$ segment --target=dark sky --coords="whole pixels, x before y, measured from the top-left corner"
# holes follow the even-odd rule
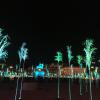
[[[96,46],[100,49],[99,42],[100,22],[100,18],[95,11],[98,8],[95,8],[95,3],[87,4],[84,6],[85,2],[78,2],[80,3],[74,2],[70,2],[70,6],[62,6],[52,5],[54,6],[45,5],[45,6],[41,4],[41,6],[38,4],[26,2],[18,2],[18,1],[12,3],[8,5],[7,2],[2,8],[2,12],[0,18],[0,27],[4,28],[10,37],[11,44],[9,47],[9,57],[6,61],[10,63],[14,63],[18,62],[18,58],[17,51],[23,42],[27,42],[27,46],[29,49],[29,59],[28,61],[32,63],[37,63],[40,61],[47,62],[51,62],[53,61],[53,57],[55,54],[57,50],[61,50],[63,52],[65,59],[66,57],[66,45],[72,45],[73,55],[75,56],[79,53],[81,53],[83,46],[82,47],[82,42],[87,38],[93,38],[95,41]],[[97,53],[100,55],[99,51]],[[90,5],[90,8],[87,6]],[[94,4],[94,9],[93,7]]]

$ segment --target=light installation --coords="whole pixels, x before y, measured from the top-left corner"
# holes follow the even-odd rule
[[[92,39],[87,39],[84,43],[85,47],[84,50],[86,57],[85,56],[86,61],[85,59],[86,65],[87,69],[88,67],[89,73],[89,78],[90,92],[90,100],[92,100],[92,95],[91,82],[91,73],[90,69],[92,60],[93,58],[92,54],[95,52],[96,48],[94,47],[92,46],[94,46],[93,41]]]
[[[23,60],[25,63],[25,61],[28,57],[28,50],[25,46],[27,45],[25,44],[27,43],[23,42],[21,47],[19,51],[18,52],[19,57],[20,61],[20,64]]]
[[[18,52],[20,63],[20,67],[22,62],[23,62],[23,67],[22,68],[23,72],[21,73],[24,73],[24,65],[25,61],[28,57],[28,50],[25,46],[27,45],[25,44],[27,43],[23,42],[21,47],[19,51]],[[23,80],[23,76],[25,75],[22,75],[21,85],[20,89],[20,93],[19,100],[22,100],[22,90]],[[17,80],[16,92],[15,96],[15,100],[17,99],[17,95],[19,83],[19,76]]]
[[[83,57],[80,55],[77,56],[77,61],[80,67],[81,69],[82,67],[82,63]]]
[[[59,64],[60,60],[62,63],[62,53],[58,51],[57,52],[57,56],[55,56],[55,62],[56,60]]]
[[[92,74],[90,70],[91,66],[91,63],[93,59],[93,53],[95,53],[96,48],[94,47],[93,40],[91,39],[87,39],[84,44],[85,45],[84,50],[85,54],[85,58],[86,66],[89,70],[88,79],[89,79],[90,91],[90,100],[92,100],[92,96],[91,81],[91,76]],[[4,60],[5,62],[5,60],[8,56],[8,53],[6,49],[10,44],[10,42],[8,42],[8,35],[5,35],[1,32],[3,31],[0,27],[0,60]],[[20,62],[20,66],[16,66],[16,71],[19,67],[20,69],[21,64],[23,64],[22,73],[24,70],[24,65],[25,61],[28,57],[28,49],[25,47],[26,45],[25,41],[23,44],[22,42],[22,45],[19,51],[18,52]],[[58,95],[57,93],[58,97],[57,97],[59,100],[60,96],[60,90],[59,92],[60,88],[60,62],[62,62],[62,53],[58,51],[56,56],[55,57],[55,61],[59,62],[58,63],[58,93],[57,91]],[[36,66],[35,76],[38,77],[38,76],[43,77],[44,77],[45,73],[43,70],[44,68],[44,64],[38,64],[40,65]],[[69,66],[71,69],[72,71],[71,62],[73,58],[71,48],[71,46],[67,46],[68,60]],[[82,69],[82,61],[83,59],[81,55],[78,55],[77,57],[77,61],[81,69]],[[7,68],[7,72],[4,72],[4,77],[8,76],[9,73],[9,76],[16,74],[12,71],[11,74]],[[93,74],[94,74],[95,78],[98,78],[96,79],[100,78],[100,77],[97,71],[98,69],[99,68],[95,68],[95,70]],[[22,92],[23,76],[25,75],[22,75],[21,86],[20,91],[20,95],[19,99],[22,99]],[[16,88],[15,100],[17,100],[17,94],[18,88],[19,78],[18,76]],[[71,100],[71,92],[70,79],[68,76],[69,80],[69,100]],[[80,95],[82,95],[81,81],[81,77],[77,77],[80,79]],[[46,67],[46,69],[48,72],[48,77],[49,75],[49,71]],[[1,77],[3,73],[1,72],[3,71],[0,71]],[[68,72],[68,69],[67,70]]]
[[[80,55],[77,56],[77,61],[81,69],[82,69],[82,63],[83,57]],[[82,95],[82,81],[81,76],[79,80],[80,80],[80,95]]]
[[[44,68],[44,64],[38,64],[40,65],[36,66],[35,72],[35,76],[36,78],[41,77],[45,78],[44,77],[45,73],[43,69]]]
[[[68,56],[69,67],[71,67],[72,68],[70,64],[73,57],[72,54],[71,50],[71,46],[67,46],[67,50]],[[70,80],[70,76],[69,78],[69,100],[71,100],[71,91]]]
[[[60,75],[60,67],[59,62],[62,62],[63,58],[62,60],[62,53],[59,51],[57,51],[57,55],[56,55],[54,60],[58,62],[58,85],[57,89],[58,89],[57,95],[57,99],[60,99],[60,77],[59,79]]]
[[[0,28],[0,59],[6,61],[4,60],[8,57],[8,53],[6,49],[9,45],[11,43],[9,42],[8,41],[8,35],[3,35],[2,33],[3,29]]]
[[[8,58],[8,53],[6,49],[10,44],[10,42],[8,42],[8,35],[4,35],[3,33],[3,29],[1,27],[0,30],[0,60],[6,61],[7,56]],[[0,72],[1,76],[5,76],[6,73],[5,72],[1,72],[1,74]],[[4,64],[2,64],[2,70],[4,68]]]

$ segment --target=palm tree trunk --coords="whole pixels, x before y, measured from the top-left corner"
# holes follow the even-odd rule
[[[20,95],[19,99],[23,100],[22,99],[22,95],[23,83],[24,71],[24,62],[23,62],[22,75],[21,86],[20,91]]]
[[[71,78],[69,76],[69,100],[71,100]],[[70,61],[69,63],[69,68],[70,66]]]
[[[15,96],[15,100],[17,100],[17,95],[18,89],[19,83],[18,85],[19,81],[19,77],[18,76],[17,83]]]
[[[18,78],[16,77],[17,80],[17,84],[16,84],[16,93],[15,93],[15,99],[14,100],[17,100],[17,95],[18,95],[18,87],[19,87],[19,75]],[[19,73],[17,72],[17,70],[20,70],[20,66],[18,67],[18,69],[16,69],[16,72],[17,72],[17,76]],[[21,64],[20,64],[21,65]]]
[[[89,79],[90,91],[90,100],[92,100],[92,91],[91,80],[91,76],[90,67],[89,70]]]
[[[69,100],[71,100],[71,90],[70,81],[71,81],[69,77]]]
[[[88,92],[88,82],[87,75],[85,81],[86,83],[85,92]],[[87,74],[87,70],[88,68],[86,64],[86,66],[86,76]],[[89,76],[88,75],[88,77],[89,77]]]
[[[82,78],[81,76],[79,80],[80,82],[80,95],[82,95]],[[82,65],[80,65],[81,70],[82,69]]]
[[[58,93],[57,91],[58,94],[57,99],[60,99],[60,66],[58,64]]]
[[[80,95],[82,95],[82,80],[83,79],[79,78],[80,86]]]

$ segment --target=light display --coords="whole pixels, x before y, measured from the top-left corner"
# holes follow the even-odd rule
[[[84,52],[85,50],[86,59],[85,57],[86,61],[86,66],[89,70],[89,81],[90,85],[89,83],[90,87],[90,100],[92,100],[92,95],[91,82],[91,74],[90,70],[92,59],[93,59],[92,54],[95,52],[96,48],[92,46],[95,44],[93,44],[93,40],[91,39],[87,39],[84,44],[85,45]]]
[[[90,100],[92,100],[92,94],[91,83],[92,79],[96,79],[96,80],[100,78],[100,75],[98,71],[99,69],[99,67],[95,67],[95,70],[92,69],[91,67],[92,62],[93,58],[93,53],[95,53],[96,48],[94,46],[93,41],[92,39],[88,39],[84,42],[85,48],[84,46],[85,58],[86,67],[87,68],[83,68],[83,65],[82,60],[83,62],[83,57],[80,55],[77,56],[77,63],[78,63],[80,67],[73,68],[71,62],[73,58],[71,48],[71,46],[67,46],[67,54],[69,67],[61,67],[61,64],[63,63],[59,63],[63,61],[63,56],[61,52],[57,51],[56,55],[54,60],[58,63],[51,68],[52,69],[46,67],[44,68],[45,65],[41,63],[35,68],[34,69],[32,65],[32,71],[34,71],[35,77],[36,78],[40,77],[44,78],[46,76],[48,78],[52,77],[54,78],[58,78],[57,91],[57,99],[60,99],[60,78],[69,78],[69,100],[72,100],[71,91],[71,85],[70,83],[72,78],[78,78],[80,81],[80,95],[82,95],[82,83],[81,85],[82,79],[89,79],[89,83],[90,89],[89,87],[90,96]],[[15,76],[17,78],[16,91],[15,96],[15,100],[17,100],[18,87],[21,86],[19,90],[19,99],[22,99],[23,77],[29,77],[29,76],[28,72],[24,70],[24,66],[25,62],[28,57],[28,49],[25,47],[27,43],[23,42],[22,45],[18,51],[19,60],[20,64],[15,66],[16,70],[15,69],[14,71],[12,66],[9,68],[5,68],[5,66],[3,63],[0,70],[0,77],[9,77],[10,79],[14,79]],[[5,61],[8,56],[8,53],[6,49],[10,44],[10,42],[8,42],[8,35],[5,35],[1,32],[4,30],[0,28],[0,60],[4,60]],[[88,69],[89,71],[89,73],[87,75],[86,69]],[[19,77],[21,80],[20,86],[19,83]],[[20,68],[21,66],[22,64],[22,68]],[[31,74],[33,78],[33,76],[31,73],[30,76]],[[92,72],[91,69],[93,70]],[[85,76],[86,73],[86,78]],[[51,70],[51,74],[50,72]],[[47,74],[45,73],[47,72]],[[46,69],[46,72],[45,71]],[[21,72],[18,72],[19,71]]]
[[[67,49],[68,57],[69,66],[70,68],[70,64],[73,57],[72,54],[71,50],[71,46],[67,46]],[[70,81],[70,77],[69,79],[69,100],[71,100],[71,90]]]
[[[66,66],[66,67],[61,68],[61,74],[62,76],[68,76],[71,77],[72,72],[71,71],[72,69],[69,67]],[[80,74],[80,76],[78,77],[79,78],[81,77],[82,73],[84,73],[85,68],[79,68],[79,67],[75,67],[73,68],[73,78],[75,78],[76,75]],[[83,78],[85,78],[84,76]],[[85,75],[84,75],[85,76]]]
[[[18,52],[19,57],[20,61],[20,67],[21,65],[22,60],[23,62],[23,69],[22,67],[23,71],[24,71],[24,65],[25,61],[28,57],[28,50],[25,46],[27,45],[25,44],[27,43],[23,42],[21,47],[19,51]],[[24,72],[23,73],[22,71],[23,76],[22,74],[21,86],[20,91],[20,95],[19,99],[22,99],[22,89],[23,81]],[[19,78],[18,76],[16,89],[15,100],[16,100],[17,96],[17,94],[19,83]]]
[[[81,55],[78,55],[77,57],[77,61],[80,67],[81,69],[82,67],[82,61],[83,59]]]
[[[82,61],[83,59],[81,55],[78,55],[77,57],[77,61],[80,67],[81,69],[82,67]],[[81,76],[79,80],[80,82],[80,95],[82,95],[82,81]]]
[[[55,62],[56,60],[59,64],[60,60],[62,63],[62,53],[58,51],[57,54],[57,56],[55,56]]]
[[[43,69],[44,68],[44,64],[38,64],[40,65],[36,66],[36,69]]]
[[[19,57],[20,61],[20,64],[22,60],[25,61],[28,57],[28,50],[29,49],[25,48],[26,44],[25,42],[23,43],[22,44],[22,45],[19,51],[18,52]]]
[[[25,46],[27,45],[25,44],[27,43],[23,42],[19,52],[18,51],[20,62],[20,64],[23,59],[23,66],[22,70],[24,71],[24,65],[25,61],[28,57],[28,50]],[[20,91],[20,95],[19,99],[23,100],[22,99],[22,92],[23,84],[23,80],[24,72],[22,72],[23,76],[22,74],[21,86]]]
[[[93,47],[93,40],[89,39],[87,39],[84,44],[85,46],[84,50],[86,55],[86,65],[90,71],[90,69],[91,63],[93,58],[92,55],[95,51],[97,49]]]
[[[68,56],[69,67],[70,67],[70,63],[73,57],[72,54],[71,50],[71,46],[67,46],[67,50]]]
[[[8,35],[3,35],[2,33],[3,29],[0,28],[0,58],[1,60],[5,60],[6,57],[7,59],[8,54],[7,50],[4,50],[9,46],[10,42],[8,42]]]
[[[60,67],[59,62],[62,62],[62,53],[58,51],[57,52],[57,57],[56,55],[54,60],[58,62],[58,88],[57,86],[58,92],[57,91],[58,94],[57,99],[60,99],[60,77],[59,79],[60,75]]]
[[[44,66],[44,64],[38,64],[40,65],[36,66],[35,75],[36,78],[41,77],[45,78],[44,77],[45,73],[43,70]]]

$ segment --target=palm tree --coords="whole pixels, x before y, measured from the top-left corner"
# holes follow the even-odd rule
[[[72,58],[73,58],[71,50],[71,46],[67,46],[68,59],[69,67],[71,67],[70,63],[71,63]],[[69,100],[71,100],[71,91],[70,80],[70,76],[69,78]]]
[[[8,53],[6,49],[10,44],[10,42],[8,42],[8,35],[6,35],[2,34],[3,30],[4,29],[0,28],[0,60],[6,61],[6,58],[8,58]],[[4,64],[2,64],[2,70],[4,68]]]
[[[86,61],[85,60],[86,64],[87,69],[88,67],[89,73],[89,79],[90,93],[90,100],[92,100],[92,94],[91,81],[91,73],[90,69],[92,60],[93,59],[92,54],[95,52],[96,48],[92,46],[94,46],[93,41],[92,39],[87,39],[84,44],[85,45],[84,52],[85,50],[86,59],[85,57]]]
[[[19,100],[22,100],[22,87],[23,83],[24,71],[24,65],[25,61],[28,57],[28,50],[29,49],[25,48],[26,44],[25,42],[23,43],[22,44],[22,45],[19,51],[18,52],[20,62],[20,66],[21,66],[22,61],[23,61],[22,72],[23,70],[22,74],[23,72],[22,76],[21,85],[20,91],[20,95]],[[15,99],[16,100],[17,98],[18,84],[19,86],[18,82],[19,84],[19,78],[18,76],[16,88]],[[19,66],[19,70],[20,68]]]
[[[0,60],[4,60],[5,62],[5,60],[8,56],[8,53],[6,49],[10,44],[10,42],[8,42],[8,35],[3,35],[2,33],[3,29],[0,28]]]
[[[83,59],[81,55],[78,55],[77,57],[77,61],[80,67],[81,69],[82,67],[82,61]],[[82,81],[81,76],[79,80],[80,80],[80,95],[82,95]]]
[[[62,53],[58,51],[57,52],[57,56],[55,56],[55,61],[57,61],[58,63],[58,85],[57,89],[58,89],[57,95],[57,99],[60,99],[60,67],[59,62],[63,62],[62,61]]]

